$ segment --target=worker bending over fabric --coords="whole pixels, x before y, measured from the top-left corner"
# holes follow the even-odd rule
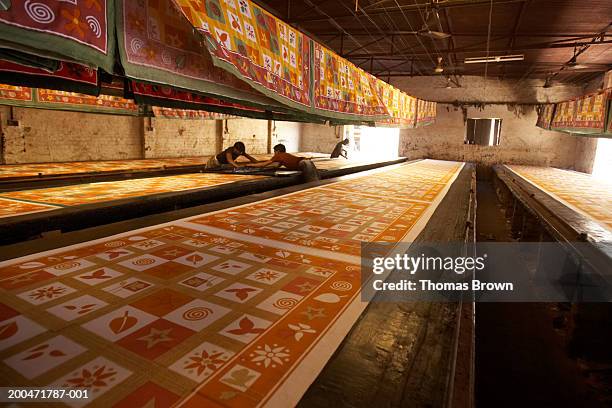
[[[301,171],[305,182],[315,181],[320,179],[316,168],[313,162],[308,158],[293,155],[286,152],[286,147],[282,144],[277,144],[274,148],[274,155],[270,160],[257,163],[250,163],[246,165],[249,167],[264,167],[283,166],[289,170],[297,171]]]
[[[206,164],[205,169],[218,169],[226,167],[232,167],[237,168],[243,165],[235,161],[237,158],[242,156],[246,158],[252,163],[257,163],[258,161],[250,155],[246,153],[246,149],[243,142],[237,141],[233,146],[228,148],[216,155],[211,157]]]
[[[350,142],[349,139],[345,139],[342,141],[337,143],[330,156],[330,158],[337,158],[341,156],[345,158],[346,159],[348,159],[348,155],[347,151],[344,147],[349,145]]]

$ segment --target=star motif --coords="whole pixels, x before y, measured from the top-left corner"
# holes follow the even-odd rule
[[[296,285],[296,288],[298,288],[300,292],[310,292],[317,286],[309,282],[303,282],[302,284],[298,285]]]
[[[155,346],[160,343],[165,342],[171,341],[174,339],[168,335],[173,330],[171,328],[164,330],[159,330],[155,328],[151,328],[148,334],[137,339],[145,342],[147,349],[149,349]]]
[[[316,318],[321,318],[326,317],[325,310],[324,308],[314,308],[310,306],[308,306],[305,311],[301,312],[302,315],[306,316],[308,320],[312,320]]]

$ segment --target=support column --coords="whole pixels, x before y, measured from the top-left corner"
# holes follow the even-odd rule
[[[268,120],[267,133],[267,153],[270,154],[272,153],[272,142],[273,126],[273,122],[272,120]]]
[[[224,120],[215,120],[216,124],[215,129],[215,154],[223,150],[223,138],[224,124]]]

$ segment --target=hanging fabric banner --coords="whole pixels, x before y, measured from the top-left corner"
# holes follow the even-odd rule
[[[59,61],[56,71],[51,72],[38,68],[34,68],[4,60],[0,60],[0,83],[9,84],[19,86],[41,87],[53,89],[97,95],[99,94],[98,71],[87,66],[71,62]]]
[[[575,107],[576,105],[575,100],[569,100],[557,104],[556,107],[551,124],[551,130],[564,131],[571,132],[574,127],[575,115]]]
[[[315,108],[327,115],[339,119],[369,121],[385,120],[390,118],[388,110],[378,95],[375,77],[367,73],[323,46],[314,42],[314,88]]]
[[[176,109],[160,107],[153,107],[154,116],[157,118],[174,119],[208,120],[227,119],[238,119],[239,117],[231,115],[198,110]]]
[[[172,1],[141,1],[117,0],[117,26],[119,41],[119,51],[126,76],[132,79],[163,85],[167,85],[189,91],[202,93],[214,97],[221,97],[226,100],[249,105],[262,109],[274,107],[285,109],[284,105],[261,94],[246,83],[223,69],[215,67],[209,52],[188,21]]]
[[[392,118],[385,120],[376,122],[376,126],[383,126],[405,128],[414,128],[416,117],[417,99],[405,93],[378,78],[377,83],[377,88],[379,96],[386,106]]]
[[[304,111],[311,109],[311,79],[310,75],[311,53],[311,39],[266,11],[249,0],[207,0],[203,2],[196,2],[188,0],[174,0],[195,29],[204,36],[206,45],[215,65],[228,71],[245,81],[262,93],[292,108]]]
[[[601,92],[586,95],[576,99],[576,111],[573,126],[573,130],[577,133],[584,133],[588,134],[597,133],[603,133],[605,129],[606,109],[607,100],[605,91],[599,91]]]
[[[4,6],[0,11],[0,45],[6,48],[23,52],[25,58],[29,54],[61,60],[77,61],[95,67],[100,67],[109,73],[113,73],[115,45],[113,0],[66,0],[62,1],[52,0],[12,0],[4,2]]]
[[[417,111],[416,126],[419,127],[427,126],[433,124],[435,121],[437,113],[437,104],[436,102],[420,100],[420,98],[417,103]]]
[[[556,105],[554,104],[544,104],[538,106],[537,110],[538,114],[538,118],[536,126],[546,130],[550,130],[551,124],[553,117]]]
[[[111,114],[137,116],[141,113],[134,101],[115,96],[101,95],[97,97],[76,93],[46,89],[33,88],[0,84],[0,105],[7,105],[45,109]]]
[[[323,123],[321,120],[311,117],[289,112],[278,112],[270,110],[265,110],[206,96],[177,89],[169,86],[165,86],[148,84],[132,81],[130,87],[138,104],[147,104],[155,106],[179,109],[200,110],[254,118],[259,119],[270,119],[288,121],[309,121],[313,123]]]

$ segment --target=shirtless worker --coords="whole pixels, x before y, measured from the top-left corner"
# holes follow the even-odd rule
[[[257,163],[258,161],[250,155],[246,153],[246,149],[243,142],[237,141],[233,146],[228,148],[216,155],[211,157],[206,164],[205,168],[208,170],[214,169],[218,169],[230,166],[236,168],[243,165],[234,161],[239,157],[243,156],[248,159],[252,163]]]
[[[330,156],[330,158],[337,158],[341,156],[345,158],[346,159],[348,159],[348,154],[344,147],[349,145],[350,142],[349,139],[345,139],[342,141],[337,143]]]
[[[257,163],[250,163],[246,165],[249,167],[264,167],[283,166],[289,170],[297,171],[301,171],[305,182],[315,181],[320,179],[316,168],[314,164],[310,159],[293,155],[286,152],[286,147],[282,144],[277,144],[274,148],[274,155],[270,160]]]

